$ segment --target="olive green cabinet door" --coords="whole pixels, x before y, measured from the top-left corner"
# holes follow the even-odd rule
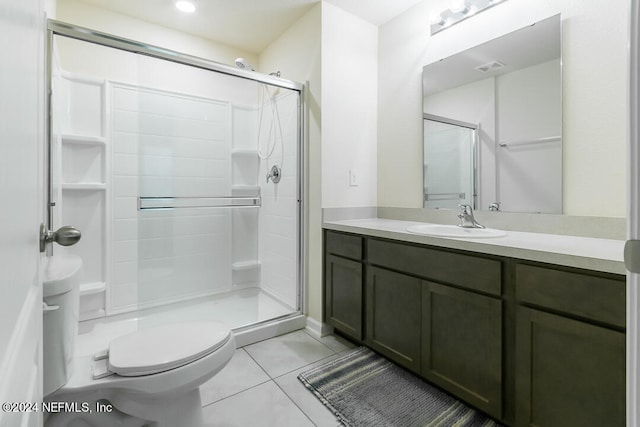
[[[416,373],[420,373],[421,299],[421,280],[416,278],[376,267],[369,267],[367,272],[366,293],[366,341],[367,345],[402,366]]]
[[[524,307],[517,307],[516,365],[516,425],[521,426],[560,427],[625,426],[625,334],[620,332]]]
[[[502,299],[495,298],[430,282],[424,280],[423,297],[422,376],[463,399],[496,418],[501,418],[502,414]]]
[[[363,339],[362,324],[363,296],[363,267],[362,263],[327,254],[326,258],[325,275],[325,321],[345,334],[361,341]]]

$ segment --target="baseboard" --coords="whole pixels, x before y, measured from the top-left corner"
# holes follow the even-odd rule
[[[305,330],[312,336],[316,338],[320,338],[333,333],[333,327],[325,323],[323,323],[311,317],[307,316],[306,325]]]

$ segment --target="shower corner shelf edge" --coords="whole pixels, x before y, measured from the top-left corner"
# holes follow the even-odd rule
[[[62,183],[60,187],[64,190],[106,190],[106,184],[102,183]]]
[[[256,156],[258,155],[258,151],[254,149],[250,149],[236,148],[231,150],[231,154],[233,155],[242,156]]]
[[[60,136],[62,143],[70,144],[89,145],[105,145],[107,140],[105,137],[99,136],[94,136],[71,134],[62,134]]]
[[[91,282],[87,283],[81,283],[79,291],[81,296],[90,295],[105,292],[106,290],[106,282]]]
[[[240,271],[253,269],[257,269],[261,268],[261,262],[257,260],[250,260],[248,261],[243,261],[233,262],[231,266],[233,271]]]

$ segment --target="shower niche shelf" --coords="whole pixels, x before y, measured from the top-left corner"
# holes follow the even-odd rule
[[[231,151],[232,156],[237,156],[258,157],[258,153],[257,150],[253,149],[236,148]]]
[[[62,190],[81,190],[94,191],[96,190],[101,191],[106,190],[106,184],[102,183],[69,183],[65,182],[61,184]]]
[[[70,184],[101,184],[105,182],[105,139],[101,137],[86,137],[65,135],[61,137],[60,157],[61,165],[61,177],[63,185]]]
[[[259,158],[257,150],[252,148],[242,147],[236,147],[231,150],[231,155],[232,177],[233,188],[238,188],[254,186],[257,187],[258,180]]]
[[[110,209],[108,181],[108,139],[106,129],[106,80],[67,72],[55,69],[52,92],[53,118],[52,138],[53,198],[53,226],[72,225],[81,231],[82,237],[78,244],[67,248],[55,248],[55,252],[79,254],[83,261],[83,277],[80,284],[80,301],[79,320],[86,320],[106,315],[106,291],[109,273],[107,268],[109,231],[106,225]]]
[[[89,145],[97,145],[99,146],[106,145],[106,138],[98,136],[78,135],[66,134],[61,135],[61,140],[62,144]]]
[[[260,269],[261,265],[260,261],[258,260],[252,260],[248,261],[234,262],[232,265],[232,270],[235,271],[242,271],[256,269]]]
[[[80,320],[87,320],[102,317],[106,314],[105,309],[106,282],[92,282],[81,284],[79,291],[81,302],[79,317]]]
[[[245,261],[237,261],[232,263],[232,282],[235,287],[251,286],[260,283],[261,263],[259,260],[249,260]]]

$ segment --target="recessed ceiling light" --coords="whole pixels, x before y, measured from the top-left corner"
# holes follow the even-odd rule
[[[195,4],[191,1],[184,0],[180,0],[175,3],[176,8],[183,12],[187,13],[191,13],[195,12],[196,8]]]

